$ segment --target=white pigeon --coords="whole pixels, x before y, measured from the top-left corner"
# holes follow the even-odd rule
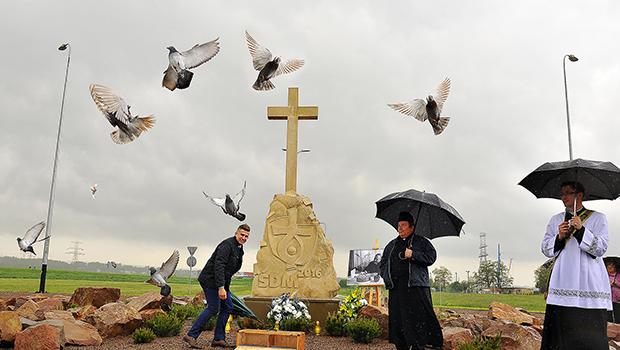
[[[25,234],[23,238],[17,238],[18,245],[21,251],[26,252],[30,252],[35,255],[36,255],[33,249],[32,245],[38,242],[40,242],[50,237],[48,237],[38,240],[39,237],[46,224],[42,221],[29,229]]]
[[[91,194],[93,199],[95,199],[95,194],[97,191],[97,184],[94,184],[94,185],[90,187]]]
[[[174,46],[166,47],[169,51],[168,58],[169,62],[169,66],[164,72],[164,77],[161,85],[172,91],[177,88],[182,89],[189,87],[193,74],[188,70],[197,67],[208,61],[216,55],[220,49],[218,41],[219,37],[209,42],[202,44],[197,44],[189,50],[182,52],[178,52]]]
[[[170,286],[167,283],[167,279],[174,274],[179,261],[179,253],[176,249],[169,258],[163,263],[159,269],[155,269],[153,266],[149,268],[151,278],[145,282],[151,284],[158,286],[161,289],[160,294],[164,296],[168,296],[170,294],[171,290]]]
[[[109,88],[98,84],[92,84],[89,88],[92,97],[99,110],[103,113],[106,118],[114,128],[114,131],[110,134],[113,141],[118,144],[126,144],[136,139],[143,132],[151,128],[155,122],[153,115],[141,116],[135,116],[131,114],[129,105],[117,94]]]
[[[441,114],[443,106],[449,95],[451,83],[449,78],[447,78],[441,83],[440,83],[435,94],[427,96],[426,100],[422,99],[415,99],[412,101],[406,103],[388,104],[388,106],[399,112],[413,117],[422,122],[428,120],[432,127],[435,135],[439,135],[447,127],[450,117],[442,117]]]
[[[252,57],[254,69],[260,72],[259,73],[257,79],[252,87],[256,90],[270,90],[276,87],[269,80],[279,75],[290,73],[296,71],[304,65],[304,60],[300,59],[292,59],[286,60],[279,57],[274,58],[269,50],[260,44],[245,30],[246,41],[249,51]]]
[[[221,198],[217,198],[209,196],[203,190],[203,193],[207,199],[209,199],[211,203],[221,208],[225,214],[231,215],[236,218],[240,221],[245,221],[246,215],[239,212],[240,207],[240,203],[244,196],[246,191],[246,181],[244,181],[244,185],[241,191],[240,190],[233,199],[229,194],[225,194],[225,197]]]

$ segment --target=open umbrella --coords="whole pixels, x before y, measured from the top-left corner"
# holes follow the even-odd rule
[[[406,191],[393,193],[388,195],[376,202],[376,217],[385,221],[396,229],[398,225],[399,212],[407,212],[411,213],[415,220],[415,233],[430,239],[445,236],[459,236],[462,228],[465,222],[458,212],[451,206],[434,194],[411,189]]]
[[[610,162],[595,161],[580,159],[575,160],[545,163],[521,180],[519,184],[531,192],[538,198],[551,198],[560,199],[560,187],[563,182],[572,181],[577,181],[584,185],[585,191],[584,201],[591,200],[605,199],[614,200],[620,196],[620,169]]]

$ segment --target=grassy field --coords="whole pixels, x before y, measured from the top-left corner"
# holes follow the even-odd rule
[[[107,273],[50,270],[47,276],[46,288],[48,293],[56,293],[71,294],[77,287],[109,287],[120,288],[122,296],[132,296],[159,290],[154,286],[143,282],[147,279],[147,275],[131,275]],[[487,309],[489,304],[493,301],[497,301],[534,312],[544,312],[545,306],[545,301],[542,295],[467,294],[457,293],[433,292],[433,303],[436,307],[478,309],[482,310]],[[0,268],[0,292],[33,292],[37,290],[39,285],[40,271],[27,269]],[[202,290],[194,279],[190,289],[188,278],[173,277],[169,280],[174,295],[194,295]],[[237,295],[242,296],[251,294],[252,279],[234,279],[231,285],[231,291]],[[339,295],[347,295],[354,288],[348,287],[340,290]]]

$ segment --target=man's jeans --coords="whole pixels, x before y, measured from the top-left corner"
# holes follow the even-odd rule
[[[214,288],[203,287],[203,289],[208,306],[203,310],[194,323],[188,333],[190,337],[197,339],[201,332],[201,329],[209,320],[213,316],[219,313],[215,327],[214,340],[225,340],[225,325],[232,310],[232,303],[229,290],[226,290],[227,294],[227,298],[224,300],[219,299],[218,289]]]

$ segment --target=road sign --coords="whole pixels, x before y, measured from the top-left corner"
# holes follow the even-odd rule
[[[191,257],[188,257],[186,262],[189,267],[194,267],[196,265],[196,261],[197,262],[195,257],[193,256],[189,256]]]
[[[194,254],[197,249],[197,247],[195,246],[188,246],[187,248],[189,252],[190,256],[193,256]]]

